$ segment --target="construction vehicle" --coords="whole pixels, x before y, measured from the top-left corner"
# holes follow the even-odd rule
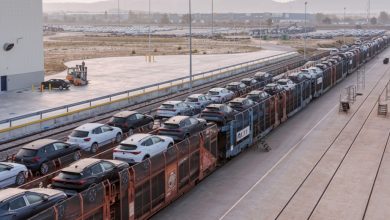
[[[88,68],[85,66],[85,62],[83,61],[82,65],[76,65],[76,67],[72,67],[68,68],[67,73],[66,79],[72,84],[76,86],[83,86],[88,84],[87,75]]]

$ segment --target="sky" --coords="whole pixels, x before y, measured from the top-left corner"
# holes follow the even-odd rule
[[[319,12],[330,13],[328,12],[342,13],[345,6],[348,12],[356,14],[361,13],[366,13],[367,10],[368,0],[214,0],[214,7],[216,12],[238,12],[242,13],[259,12],[303,12],[304,8],[304,2],[308,1],[308,12],[314,13]],[[152,0],[152,10],[157,12],[170,12],[185,13],[188,9],[188,0]],[[92,10],[100,10],[104,7],[115,7],[117,0],[43,0],[44,3],[96,3],[85,7]],[[127,10],[137,10],[146,11],[148,7],[147,4],[148,0],[119,0],[122,7]],[[372,13],[377,13],[383,10],[390,12],[390,0],[371,0],[371,9]],[[193,11],[198,12],[210,12],[211,0],[192,0]],[[49,4],[45,4],[43,9],[48,8]],[[84,4],[66,4],[69,5],[77,5],[79,6]]]

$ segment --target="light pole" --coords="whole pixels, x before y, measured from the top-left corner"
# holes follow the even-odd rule
[[[345,29],[346,23],[346,19],[345,21],[346,17],[346,7],[344,7],[344,16],[343,21],[344,25],[343,38],[343,44],[345,45],[346,44],[345,37],[346,27]]]
[[[149,0],[149,25],[148,30],[149,28],[148,33],[149,31],[148,36],[148,43],[149,59],[148,57],[150,63],[151,49],[151,0]]]
[[[189,66],[190,70],[189,71],[190,79],[190,83],[189,88],[191,93],[192,91],[192,23],[191,0],[189,0],[189,39],[190,55],[190,61]]]
[[[117,3],[118,17],[118,23],[120,26],[120,0],[118,0]]]
[[[211,17],[212,23],[211,21],[212,28],[211,33],[211,37],[215,36],[214,35],[214,0],[210,0],[212,1],[212,4],[211,8],[212,10]]]
[[[306,52],[307,48],[306,50],[307,43],[306,45],[307,35],[307,2],[305,2],[305,20],[304,33],[305,31],[304,36],[304,58],[306,61],[306,56],[307,50]]]

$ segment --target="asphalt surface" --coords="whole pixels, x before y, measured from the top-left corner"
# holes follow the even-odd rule
[[[238,156],[216,171],[189,192],[153,217],[153,219],[314,219],[382,219],[389,218],[390,193],[385,180],[389,180],[390,170],[386,167],[390,162],[387,154],[386,141],[390,131],[388,119],[380,118],[376,115],[376,102],[390,77],[390,72],[382,63],[382,58],[390,55],[390,49],[387,49],[366,65],[366,86],[348,114],[338,112],[340,94],[347,86],[356,84],[357,78],[356,72],[350,76],[275,130],[266,138],[266,142],[272,147],[272,151],[267,153],[253,148]]]
[[[155,56],[155,62],[150,63],[146,62],[144,56],[104,58],[92,59],[85,61],[88,68],[88,73],[89,85],[82,87],[71,87],[69,91],[46,91],[42,93],[37,91],[33,92],[28,88],[22,91],[12,91],[5,93],[0,93],[0,120],[25,114],[56,107],[119,92],[154,84],[160,82],[182,77],[188,76],[188,67],[189,63],[188,56],[184,55],[168,56]],[[262,50],[257,52],[234,54],[204,55],[197,55],[193,56],[193,74],[194,74],[245,62],[284,53],[285,51]],[[65,79],[67,71],[47,77],[46,80],[54,78]],[[70,67],[81,64],[81,61],[73,61],[65,64]]]

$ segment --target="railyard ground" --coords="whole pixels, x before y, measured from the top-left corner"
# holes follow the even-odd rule
[[[156,36],[152,36],[150,51],[148,47],[148,36],[120,36],[108,34],[99,34],[69,33],[66,32],[62,33],[45,33],[44,41],[45,55],[45,69],[46,75],[52,75],[66,70],[65,62],[76,60],[111,57],[144,56],[150,53],[155,56],[162,55],[181,55],[188,54],[188,39],[184,37]],[[277,41],[273,40],[261,41],[244,37],[212,39],[206,38],[195,38],[193,40],[193,52],[198,55],[217,54],[245,53],[258,51],[262,49],[275,50],[296,50],[303,53],[303,41],[294,39],[290,40]],[[328,40],[308,40],[307,44],[309,53],[313,52],[319,47],[333,47],[341,45],[340,39],[330,39]]]

